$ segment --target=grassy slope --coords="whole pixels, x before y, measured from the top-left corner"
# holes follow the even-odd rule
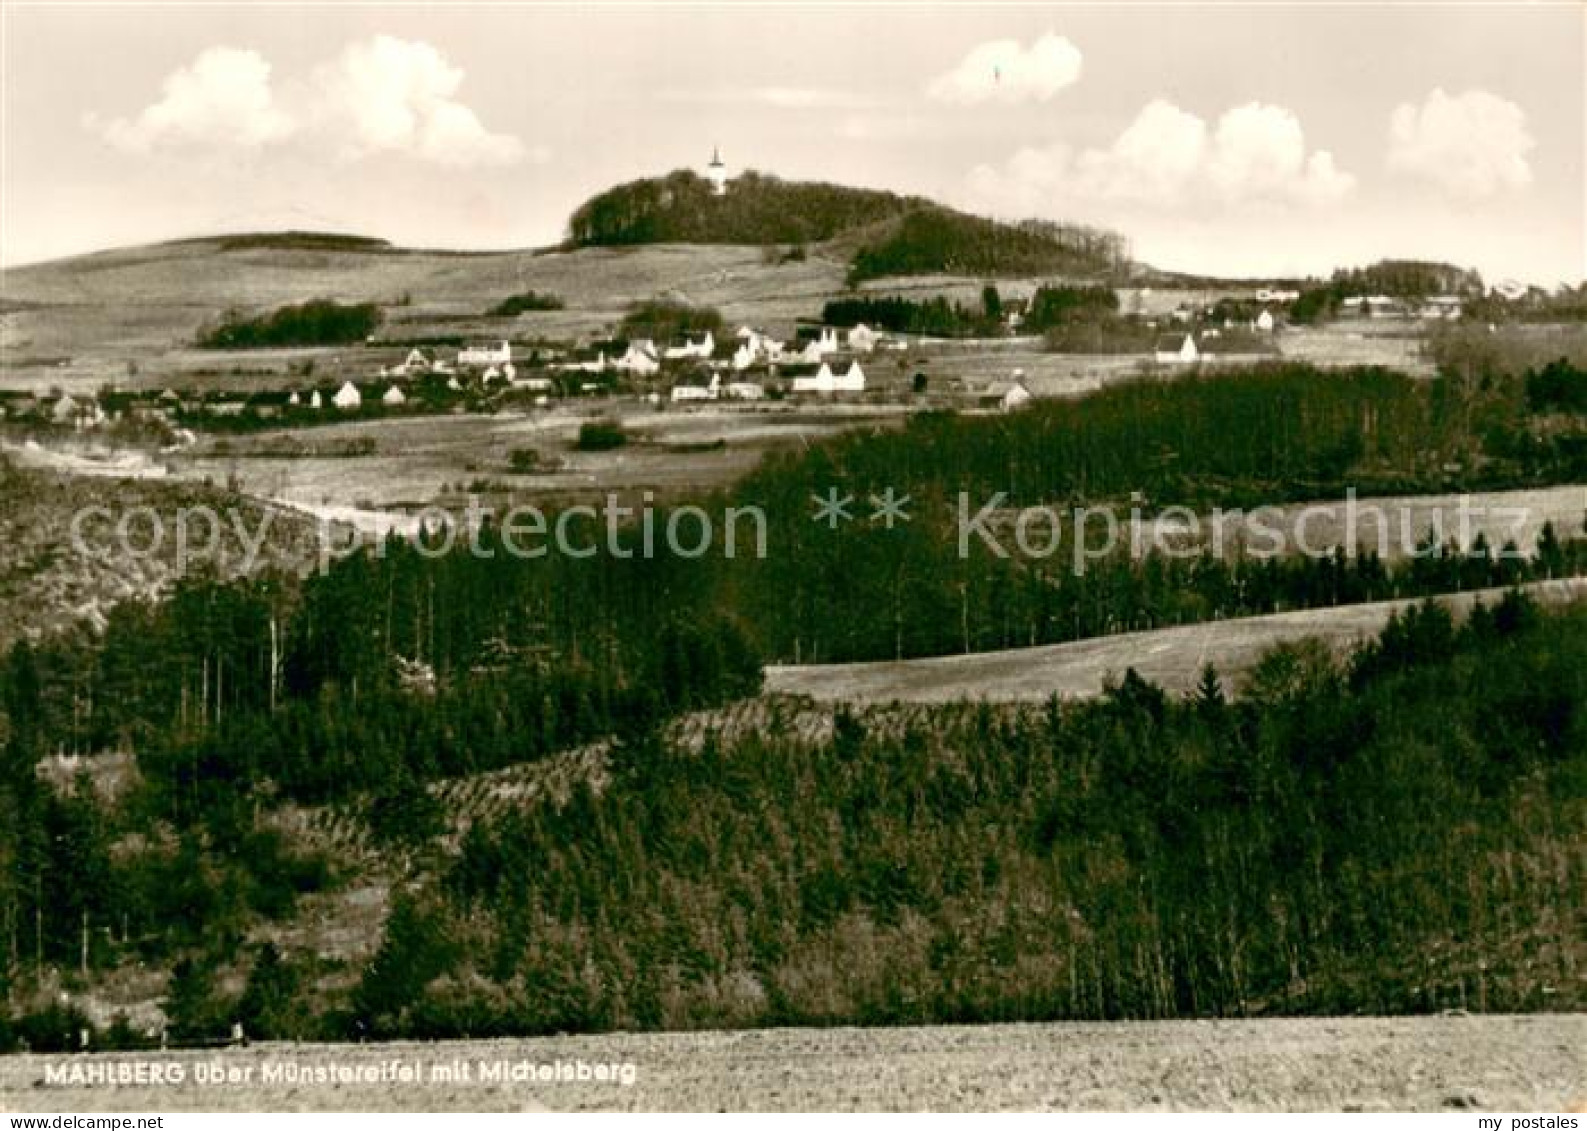
[[[519,338],[592,332],[617,320],[628,303],[664,292],[720,307],[730,320],[774,323],[790,329],[795,318],[813,315],[842,285],[844,263],[818,254],[802,263],[763,265],[758,247],[666,245],[544,254],[531,251],[476,253],[237,246],[217,238],[118,250],[12,269],[0,277],[0,294],[10,311],[0,319],[0,381],[8,385],[125,379],[128,360],[149,372],[282,362],[282,351],[209,353],[188,348],[199,327],[230,308],[258,310],[317,297],[392,304],[383,333],[409,336],[432,334],[510,334]],[[568,309],[504,319],[474,318],[509,295],[530,289],[558,294]],[[352,365],[363,351],[351,350],[292,351],[293,356],[342,356]]]
[[[1391,613],[1414,602],[1394,601],[1285,613],[1155,630],[1032,648],[893,662],[768,667],[767,691],[860,703],[911,702],[945,702],[960,699],[999,701],[1040,701],[1051,697],[1088,698],[1100,695],[1105,680],[1120,678],[1129,667],[1174,694],[1191,691],[1204,664],[1213,663],[1227,682],[1235,683],[1274,645],[1317,637],[1341,652],[1381,630]],[[1563,603],[1587,596],[1587,579],[1537,583],[1527,588],[1545,603]],[[1441,598],[1458,609],[1468,608],[1473,594]],[[1482,593],[1491,604],[1503,594],[1499,589]]]

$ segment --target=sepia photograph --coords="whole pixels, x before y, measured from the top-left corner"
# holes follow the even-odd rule
[[[1587,1114],[1587,8],[1578,0],[1238,0],[1093,3],[0,0],[0,1109],[6,1130],[134,1131],[393,1113],[1058,1112],[1079,1120],[1206,1120],[1206,1113],[1431,1113],[1463,1131],[1580,1131]]]

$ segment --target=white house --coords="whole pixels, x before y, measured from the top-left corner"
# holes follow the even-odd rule
[[[802,350],[802,359],[811,362],[818,362],[830,354],[838,352],[840,348],[837,330],[833,328],[823,327],[817,337],[810,339]]]
[[[671,390],[671,401],[676,402],[717,400],[720,395],[721,380],[719,375],[713,374],[707,379],[702,375],[686,377],[679,381]]]
[[[64,392],[50,409],[51,418],[58,424],[71,424],[77,431],[95,426],[104,421],[104,415],[97,401],[91,398],[78,400]]]
[[[711,331],[707,330],[696,340],[691,340],[686,337],[683,342],[666,348],[664,356],[669,359],[709,359],[715,353],[715,339]]]
[[[830,364],[823,361],[818,371],[812,376],[795,377],[791,389],[795,393],[831,394],[838,393],[858,393],[864,391],[866,381],[864,373],[857,361],[851,361],[846,371],[841,375],[836,374]]]
[[[1406,311],[1405,305],[1400,301],[1387,295],[1374,295],[1370,296],[1352,296],[1341,300],[1341,314],[1374,318],[1402,316]]]
[[[1442,296],[1432,296],[1426,299],[1419,313],[1423,319],[1447,319],[1452,320],[1460,318],[1463,310],[1462,298],[1456,296],[1444,295]]]
[[[1271,312],[1267,309],[1263,309],[1255,320],[1254,327],[1258,332],[1269,333],[1273,331],[1275,327],[1275,320]]]
[[[359,391],[351,381],[345,381],[332,397],[332,402],[337,408],[345,411],[358,409],[362,403],[362,397]]]
[[[1187,333],[1182,335],[1169,335],[1159,338],[1155,347],[1154,358],[1158,364],[1192,364],[1200,360],[1201,355],[1193,335]]]
[[[392,384],[381,397],[382,404],[388,407],[399,407],[406,403],[407,398],[399,387]]]
[[[1029,405],[1033,399],[1033,395],[1021,379],[1016,379],[1003,391],[999,400],[999,406],[1003,412],[1015,412]]]
[[[861,322],[847,332],[847,341],[849,350],[856,353],[867,354],[873,351],[881,338],[881,334]]]
[[[507,364],[511,359],[511,349],[509,341],[503,340],[496,344],[470,345],[459,352],[457,360],[458,365],[475,366],[489,366]]]
[[[309,406],[313,409],[318,410],[323,407],[324,401],[320,390],[314,389],[309,399]]]
[[[766,395],[763,386],[758,383],[738,381],[730,383],[725,390],[729,398],[737,400],[761,400]]]
[[[660,368],[660,362],[654,343],[648,339],[639,339],[629,342],[626,352],[613,363],[614,368],[640,376],[654,375]]]
[[[739,343],[732,357],[732,365],[735,370],[741,371],[752,367],[759,362],[774,362],[781,356],[782,350],[781,342],[758,330],[746,326],[740,328],[736,336]]]
[[[817,363],[833,353],[839,352],[841,348],[837,330],[832,328],[822,328],[816,336],[807,340],[793,355],[795,359],[809,363]]]

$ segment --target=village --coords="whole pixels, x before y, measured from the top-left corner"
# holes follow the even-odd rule
[[[0,388],[0,420],[85,433],[125,421],[227,431],[258,427],[286,428],[364,417],[528,410],[561,401],[625,398],[657,408],[773,402],[904,404],[1014,412],[1047,392],[1027,379],[1021,350],[1040,351],[1041,338],[1019,336],[1024,299],[1005,299],[1004,336],[983,339],[945,338],[876,329],[862,322],[852,326],[800,325],[785,339],[746,323],[732,332],[705,330],[668,340],[598,336],[578,344],[498,338],[456,346],[393,346],[377,340],[333,359],[334,377],[316,377],[312,361],[295,374],[263,375],[247,382],[111,383],[99,389]],[[1297,292],[1263,290],[1236,301],[1256,313],[1232,316],[1219,305],[1200,307],[1181,301],[1163,317],[1133,317],[1150,350],[1097,356],[1107,369],[1147,373],[1262,359],[1277,354]],[[1419,324],[1460,318],[1461,298],[1441,295],[1415,305],[1382,295],[1345,298],[1340,320]],[[1012,356],[1013,364],[967,373],[951,360],[978,345]],[[934,384],[935,376],[946,358],[953,373]]]

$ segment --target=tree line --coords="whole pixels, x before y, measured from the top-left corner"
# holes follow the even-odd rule
[[[1097,229],[1049,224],[1008,224],[931,205],[906,213],[885,232],[862,244],[852,255],[847,278],[852,286],[873,278],[943,273],[976,277],[1047,275],[1111,276],[1122,269],[1127,252],[1121,236]]]
[[[380,307],[374,303],[347,304],[321,299],[281,307],[269,313],[250,317],[231,311],[220,323],[202,330],[198,339],[199,347],[211,349],[242,349],[337,345],[361,343],[378,327],[382,318]]]

